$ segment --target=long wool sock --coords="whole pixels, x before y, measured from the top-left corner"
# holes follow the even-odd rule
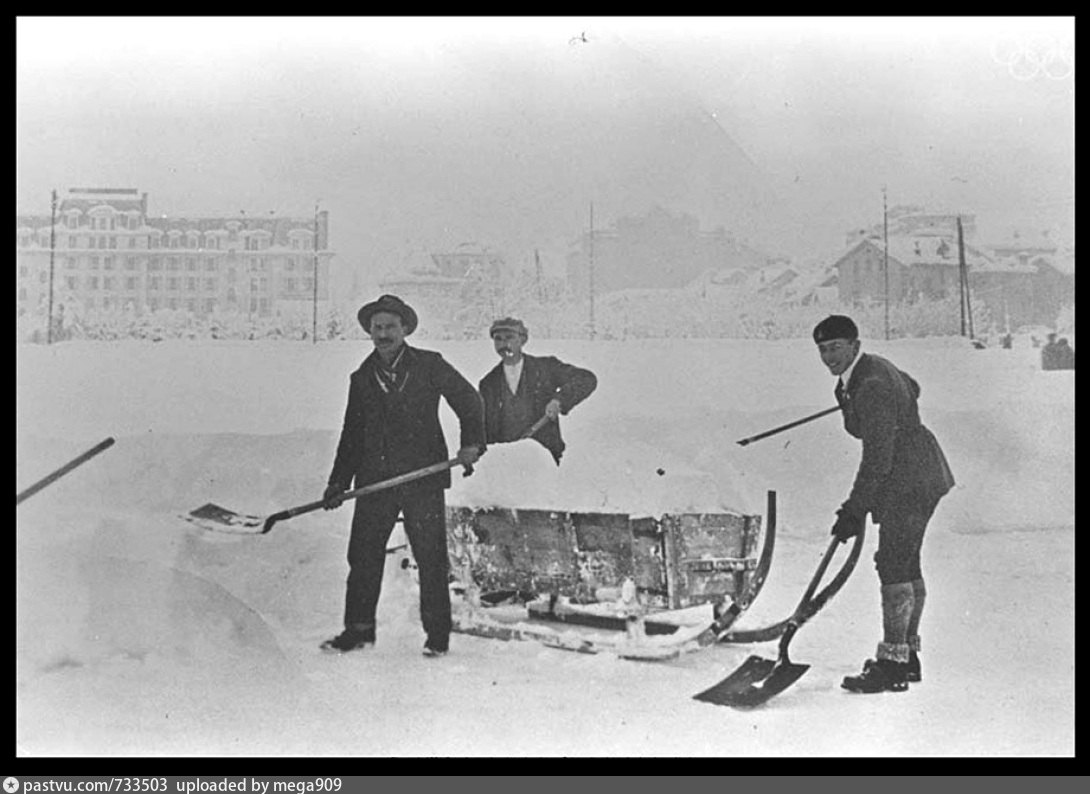
[[[883,585],[881,589],[884,643],[895,645],[907,645],[907,640],[910,618],[914,610],[914,589],[912,583],[899,583],[897,584]]]
[[[919,627],[927,593],[924,580],[921,578],[911,582],[913,590],[913,608],[909,619],[907,631],[908,636],[916,638],[916,643],[913,649],[919,652]]]

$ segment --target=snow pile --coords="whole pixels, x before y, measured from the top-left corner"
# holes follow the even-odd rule
[[[547,449],[532,439],[492,445],[476,466],[476,473],[469,477],[454,477],[447,499],[448,504],[467,507],[498,507],[579,512],[625,513],[633,517],[660,517],[668,513],[744,513],[751,510],[751,500],[746,499],[733,483],[722,485],[710,474],[691,465],[681,458],[650,445],[631,440],[597,444],[584,439],[565,453],[558,467]]]
[[[369,348],[363,343],[74,343],[16,348],[17,491],[110,435],[117,444],[18,506],[16,530],[16,746],[20,755],[359,755],[457,756],[990,755],[1071,754],[1074,750],[1074,372],[1040,372],[1038,349],[974,350],[961,340],[918,340],[864,345],[908,370],[922,385],[921,416],[943,444],[958,482],[930,523],[922,561],[930,595],[924,617],[924,683],[897,697],[855,698],[841,694],[838,683],[872,653],[881,629],[872,528],[857,570],[834,601],[795,637],[790,653],[813,667],[797,684],[755,713],[718,709],[690,700],[754,653],[772,658],[775,647],[720,646],[670,664],[649,665],[456,635],[447,660],[424,660],[416,590],[401,550],[387,555],[377,646],[369,653],[329,658],[315,649],[341,625],[351,506],[298,516],[259,536],[208,534],[177,517],[207,502],[262,515],[319,498],[333,459],[349,377]],[[600,388],[560,422],[568,446],[560,468],[536,441],[491,446],[468,479],[455,469],[448,504],[658,515],[667,512],[766,512],[752,493],[779,492],[778,540],[768,583],[739,626],[756,627],[790,614],[825,549],[835,509],[849,491],[861,450],[833,415],[741,448],[735,441],[831,406],[833,384],[808,339],[755,343],[716,341],[601,343],[535,341],[542,350],[596,371]],[[488,341],[442,344],[443,356],[474,381],[496,361]],[[457,445],[457,421],[446,407],[440,412],[450,447]],[[996,604],[1018,607],[996,619]]]

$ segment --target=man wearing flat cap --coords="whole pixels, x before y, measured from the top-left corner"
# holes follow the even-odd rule
[[[479,394],[439,353],[411,347],[403,340],[417,328],[417,313],[395,295],[384,295],[359,309],[358,321],[371,337],[375,349],[351,375],[345,418],[325,496],[327,510],[339,506],[353,482],[357,488],[447,461],[448,451],[438,415],[439,397],[445,398],[460,421],[460,448],[456,456],[467,472],[485,449],[483,411]],[[403,515],[405,528],[419,571],[421,620],[427,637],[424,652],[429,657],[447,653],[451,629],[444,491],[452,483],[449,469],[361,497],[356,502],[348,551],[349,572],[346,589],[343,633],[321,644],[324,651],[345,652],[374,645],[376,634],[376,610],[381,588],[387,542],[399,515]]]
[[[478,383],[485,409],[486,440],[490,443],[512,442],[526,437],[538,421],[544,419],[544,423],[530,435],[549,450],[558,466],[565,447],[560,431],[558,417],[567,414],[594,391],[597,385],[596,376],[591,371],[568,364],[553,356],[531,356],[522,351],[530,333],[522,321],[510,316],[492,322],[489,332],[501,361]]]
[[[848,316],[832,315],[819,322],[812,333],[823,363],[838,380],[835,393],[847,432],[862,441],[862,458],[849,496],[838,511],[832,532],[842,543],[862,532],[868,513],[880,529],[875,561],[881,587],[883,639],[877,646],[876,659],[867,659],[861,675],[845,677],[842,687],[854,692],[906,691],[910,682],[921,682],[919,625],[926,594],[920,563],[924,531],[941,497],[955,485],[948,463],[933,433],[920,422],[917,402],[921,390],[916,380],[884,358],[862,352],[857,325]]]

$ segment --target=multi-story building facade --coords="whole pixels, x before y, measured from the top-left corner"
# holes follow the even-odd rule
[[[72,189],[58,204],[55,215],[17,216],[17,313],[35,309],[48,298],[52,252],[53,302],[80,306],[84,312],[128,310],[138,313],[162,309],[185,310],[201,317],[218,312],[237,312],[253,317],[269,317],[313,303],[317,275],[317,301],[329,301],[329,267],[334,253],[328,246],[328,211],[318,212],[315,218],[237,217],[170,218],[149,216],[147,194],[133,189]]]

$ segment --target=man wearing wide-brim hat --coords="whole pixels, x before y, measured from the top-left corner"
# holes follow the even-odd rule
[[[524,438],[540,419],[545,421],[530,436],[547,448],[558,465],[565,448],[559,425],[559,415],[566,415],[593,392],[598,384],[594,372],[564,362],[553,356],[533,356],[523,353],[530,332],[521,320],[510,316],[494,321],[490,328],[490,335],[501,361],[480,381],[479,386],[485,409],[486,440],[490,443],[515,441]]]
[[[941,498],[956,484],[938,440],[920,420],[918,405],[921,388],[911,376],[883,357],[862,352],[858,329],[851,317],[833,314],[817,324],[812,333],[823,364],[838,380],[834,391],[847,433],[862,441],[862,455],[850,494],[839,510],[831,533],[842,543],[864,531],[867,514],[879,527],[878,549],[874,557],[880,584],[883,634],[874,658],[865,661],[861,675],[844,677],[841,687],[858,693],[903,692],[911,683],[922,681],[919,626],[927,593],[921,567],[921,548],[927,525]]]
[[[386,294],[360,308],[358,322],[371,337],[375,349],[351,376],[345,417],[325,496],[328,510],[340,505],[344,491],[397,477],[448,460],[448,450],[438,415],[440,396],[448,402],[460,421],[460,447],[456,459],[468,469],[485,449],[483,410],[478,392],[440,353],[411,347],[404,340],[418,327],[417,313],[399,297]],[[445,490],[452,482],[449,468],[360,498],[356,502],[348,551],[349,571],[345,597],[344,632],[322,644],[323,651],[344,652],[372,646],[376,638],[376,615],[388,540],[398,516],[403,514],[405,530],[419,569],[421,618],[426,635],[425,656],[442,656],[448,651],[451,624],[445,520]]]

